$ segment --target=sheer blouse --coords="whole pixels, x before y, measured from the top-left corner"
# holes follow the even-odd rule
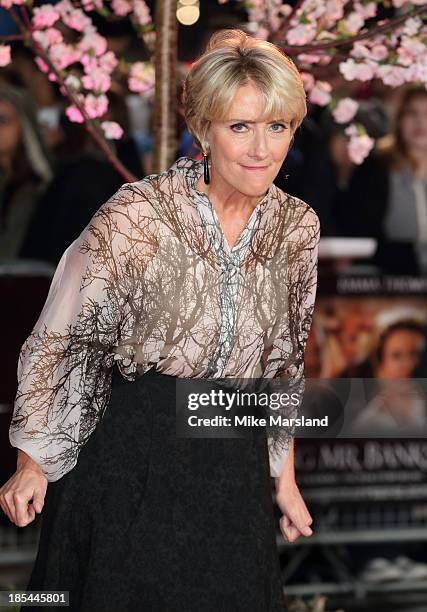
[[[302,393],[304,386],[304,350],[312,319],[317,283],[318,217],[309,205],[272,185],[258,204],[233,248],[229,247],[215,211],[207,195],[196,189],[197,178],[203,173],[203,163],[183,156],[168,170],[122,186],[97,211],[79,237],[65,250],[55,271],[44,307],[33,329],[21,348],[17,369],[18,387],[9,434],[11,445],[21,449],[40,464],[49,481],[56,481],[73,468],[80,452],[104,414],[110,398],[112,368],[115,361],[123,377],[131,381],[153,367],[163,373],[185,378],[285,378]],[[269,439],[270,475],[278,477],[289,449],[290,437],[283,445]]]

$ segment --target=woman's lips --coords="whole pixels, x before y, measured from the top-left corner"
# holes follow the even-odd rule
[[[268,169],[268,166],[248,166],[242,165],[242,166],[245,170],[254,171],[264,171]]]

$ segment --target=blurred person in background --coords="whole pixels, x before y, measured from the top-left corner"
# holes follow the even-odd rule
[[[382,221],[380,241],[376,260],[384,271],[392,273],[427,274],[427,91],[423,85],[411,85],[403,89],[397,104],[391,133],[378,142],[378,158],[381,163],[380,173],[386,175],[386,205]]]
[[[0,258],[8,260],[18,258],[26,232],[31,223],[46,185],[52,177],[51,157],[43,140],[37,120],[37,109],[31,97],[25,89],[6,84],[0,86]]]
[[[64,251],[82,231],[103,202],[107,200],[123,184],[123,178],[106,159],[104,154],[85,129],[84,125],[70,122],[63,111],[60,117],[60,126],[64,137],[54,151],[56,160],[55,175],[43,196],[38,209],[26,234],[21,253],[22,257],[46,261],[57,264]],[[118,121],[124,131],[122,138],[113,143],[118,158],[137,177],[143,178],[144,172],[135,142],[129,132],[129,119],[127,106],[120,92],[109,91],[109,108],[102,120]]]
[[[356,164],[349,155],[348,140],[345,130],[348,124],[337,124],[328,110],[324,110],[320,115],[306,118],[294,147],[276,181],[281,188],[291,194],[311,202],[320,219],[323,237],[330,236],[371,236],[375,237],[379,234],[385,207],[386,189],[386,178],[379,176],[377,171],[378,165],[373,155],[368,156],[362,164]],[[358,111],[353,121],[362,123],[372,138],[377,138],[387,133],[388,127],[388,119],[380,101],[375,99],[360,102]]]
[[[376,382],[373,386],[368,380],[368,391],[367,395],[370,399],[366,406],[358,415],[354,424],[355,428],[365,430],[369,432],[394,434],[398,436],[408,430],[421,432],[420,428],[425,428],[427,424],[427,416],[425,402],[422,392],[412,379],[421,362],[422,356],[426,347],[426,336],[422,324],[415,320],[408,319],[396,321],[377,333],[376,344],[370,356],[370,361],[373,376]]]

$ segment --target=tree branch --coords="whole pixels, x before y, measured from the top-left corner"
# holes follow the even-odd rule
[[[357,41],[374,37],[380,34],[385,33],[394,29],[409,18],[420,15],[427,14],[427,4],[424,4],[398,17],[388,21],[387,23],[369,30],[347,38],[338,40],[334,40],[320,43],[315,43],[304,45],[288,45],[286,41],[275,41],[275,44],[279,46],[287,53],[294,55],[307,52],[314,53],[350,45]]]
[[[78,98],[74,93],[66,84],[60,73],[50,59],[46,51],[31,37],[32,29],[31,24],[27,15],[21,10],[21,14],[28,25],[24,24],[15,11],[8,9],[10,15],[17,25],[22,35],[27,38],[29,45],[37,56],[38,55],[55,75],[59,83],[65,92],[70,101],[77,107],[84,120],[84,125],[86,130],[104,153],[108,161],[123,178],[127,182],[134,182],[138,180],[121,162],[114,153],[105,139],[100,133],[93,121],[87,114],[86,111]],[[25,9],[21,5],[20,9]]]

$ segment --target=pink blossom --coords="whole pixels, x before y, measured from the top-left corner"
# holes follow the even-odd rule
[[[357,126],[353,123],[345,129],[345,134],[350,137],[360,135]]]
[[[112,0],[111,5],[112,8],[114,13],[119,16],[125,16],[132,11],[132,6],[128,0]]]
[[[83,123],[84,119],[82,115],[78,109],[73,105],[71,105],[66,108],[66,114],[68,118],[71,122],[79,123]]]
[[[348,144],[348,148],[349,156],[352,161],[357,164],[361,164],[368,155],[374,146],[375,142],[374,140],[366,134],[355,136],[351,136]]]
[[[405,66],[410,66],[415,60],[414,56],[406,49],[402,46],[400,47],[399,47],[397,51],[399,64]]]
[[[287,34],[287,42],[291,45],[302,45],[306,44],[310,42],[314,39],[316,31],[315,27],[311,24],[300,24],[295,27],[290,29]]]
[[[63,43],[59,43],[51,46],[49,50],[49,57],[54,65],[59,70],[66,68],[70,65],[80,60],[80,52],[72,45],[67,44]]]
[[[271,15],[268,21],[270,28],[271,32],[275,32],[279,29],[282,22],[282,21],[279,16],[275,15]]]
[[[88,74],[93,70],[97,68],[98,64],[98,58],[94,57],[93,55],[89,55],[89,53],[85,53],[81,56],[80,61],[83,66],[86,73]]]
[[[336,122],[341,124],[346,123],[352,120],[356,113],[360,105],[353,99],[347,97],[340,100],[335,108],[332,112],[334,118]]]
[[[0,7],[4,8],[5,9],[9,9],[14,5],[20,5],[24,4],[24,0],[0,0]]]
[[[11,62],[11,49],[10,45],[0,45],[0,67],[3,67],[7,65]]]
[[[128,86],[131,92],[146,92],[153,88],[154,82],[154,70],[152,65],[147,62],[135,62],[130,69],[128,80]]]
[[[402,37],[400,46],[398,49],[398,53],[402,52],[402,55],[410,56],[412,61],[419,57],[421,59],[426,58],[426,45],[419,40],[412,38]]]
[[[384,84],[393,87],[398,87],[402,85],[406,82],[407,78],[407,73],[405,68],[399,66],[391,65],[382,65],[378,67],[377,74],[378,78],[382,80]]]
[[[149,9],[144,0],[134,0],[133,5],[133,11],[139,25],[144,26],[149,25],[152,21]]]
[[[259,26],[260,23],[264,21],[265,15],[265,7],[263,6],[258,8],[254,8],[252,7],[248,9],[248,14],[249,22],[255,26]]]
[[[123,130],[119,124],[115,122],[111,121],[103,121],[101,124],[101,128],[102,128],[107,139],[120,139],[123,134]]]
[[[320,63],[322,56],[319,54],[311,54],[307,53],[307,54],[302,53],[298,55],[298,60],[300,63],[307,64],[311,65]]]
[[[389,52],[386,46],[382,44],[377,44],[379,45],[374,45],[370,51],[370,58],[376,61],[381,61],[387,58],[389,53]]]
[[[287,17],[291,14],[292,10],[292,7],[288,4],[283,4],[277,8],[279,12],[282,16]]]
[[[329,21],[334,23],[343,17],[344,11],[344,7],[345,3],[341,0],[327,0],[325,7],[325,11]]]
[[[418,62],[413,64],[407,68],[407,81],[419,81],[425,85],[427,89],[427,62],[424,62],[424,64]]]
[[[369,58],[371,53],[365,42],[361,41],[356,41],[353,45],[351,52],[351,56],[358,59],[362,59]]]
[[[51,4],[47,4],[40,7],[41,8],[36,7],[33,9],[33,13],[32,22],[35,28],[43,28],[50,27],[58,20],[60,16],[58,11]]]
[[[339,70],[346,80],[351,81],[353,80],[368,81],[374,78],[377,66],[375,63],[368,60],[364,62],[356,63],[353,58],[349,58],[349,59],[339,64]]]
[[[316,81],[315,85],[310,92],[309,97],[309,101],[315,104],[322,106],[326,106],[330,102],[331,98],[331,93],[332,87],[329,82],[323,81]]]
[[[361,4],[358,2],[353,5],[355,10],[364,20],[375,17],[377,13],[377,4],[374,2],[369,2],[366,4]]]
[[[358,33],[364,24],[364,19],[361,15],[354,11],[352,11],[344,21],[345,28],[350,34],[354,35]]]
[[[315,80],[312,74],[307,72],[301,72],[300,74],[304,84],[305,91],[311,91],[315,84]]]
[[[85,53],[89,51],[93,51],[97,57],[98,56],[103,55],[107,50],[107,42],[105,38],[98,34],[93,27],[85,31],[82,38],[77,45],[80,50]]]
[[[99,68],[95,68],[87,75],[83,75],[82,80],[83,84],[86,89],[104,93],[108,91],[111,85],[111,78],[109,74]]]
[[[259,38],[263,40],[267,40],[270,34],[270,31],[264,26],[259,26],[257,30],[256,29],[256,34],[257,38]]]
[[[49,68],[42,58],[41,58],[37,56],[34,59],[35,62],[39,68],[43,73],[45,73],[49,72],[50,69]]]
[[[90,11],[103,8],[103,0],[82,0],[82,8],[86,11]]]
[[[74,91],[79,91],[81,88],[81,82],[79,78],[74,74],[68,74],[64,81],[68,88],[69,88]]]
[[[392,3],[395,8],[400,8],[406,4],[408,0],[392,0]]]
[[[333,58],[332,56],[328,55],[322,55],[321,57],[320,55],[319,65],[324,66],[330,64]]]
[[[80,32],[82,32],[86,29],[91,25],[91,21],[87,15],[83,11],[79,9],[73,9],[73,10],[62,15],[62,19],[65,25],[66,25],[70,28]]]
[[[104,115],[108,109],[108,98],[103,94],[96,96],[92,94],[88,94],[85,99],[84,103],[84,107],[86,112],[91,120]]]
[[[33,38],[43,49],[47,49],[56,44],[63,42],[63,38],[61,33],[58,29],[54,28],[48,28],[44,30],[37,30],[33,32]]]
[[[321,16],[325,14],[326,7],[324,2],[318,2],[314,0],[305,0],[305,1],[298,11],[297,14],[297,22],[299,24],[302,12],[308,20],[313,22],[318,20]]]
[[[118,61],[115,55],[112,51],[109,51],[103,55],[99,58],[99,65],[105,72],[110,73],[111,73],[118,63]]]
[[[418,17],[414,17],[416,18],[410,18],[406,20],[404,25],[403,32],[408,36],[412,36],[416,35],[419,31],[422,25],[422,20]]]

